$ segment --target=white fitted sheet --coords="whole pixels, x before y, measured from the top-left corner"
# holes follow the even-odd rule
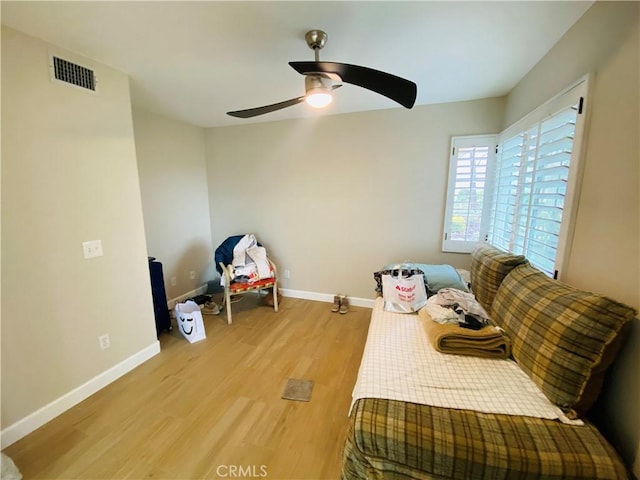
[[[430,344],[418,314],[401,314],[384,311],[382,298],[378,297],[373,310],[366,344],[356,384],[353,391],[352,406],[358,398],[382,398],[448,408],[465,409],[488,413],[519,415],[549,419],[558,419],[564,423],[583,424],[580,420],[569,420],[560,409],[549,401],[541,391],[513,360],[503,360],[444,354],[436,351]]]

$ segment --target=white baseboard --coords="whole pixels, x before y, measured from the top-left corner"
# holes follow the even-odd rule
[[[278,288],[279,292],[285,297],[304,299],[324,302],[329,303],[333,303],[334,298],[334,294],[328,294],[288,289]],[[375,304],[375,300],[355,297],[348,297],[350,305],[369,308],[373,308]]]
[[[281,288],[279,286],[278,291],[285,297],[297,298],[330,303],[333,303],[334,294],[330,294],[313,292]],[[206,284],[179,296],[168,300],[168,307],[172,312],[176,304],[184,301],[189,298],[203,294],[207,291],[208,285]],[[375,300],[356,297],[348,297],[351,305],[360,307],[373,308],[375,304]]]
[[[157,341],[85,383],[62,396],[29,415],[9,426],[0,432],[1,448],[3,449],[19,440],[85,399],[143,363],[160,352],[160,343]]]
[[[181,295],[177,297],[167,300],[168,309],[172,311],[177,303],[180,303],[189,298],[199,295],[203,294],[207,291],[208,285],[205,284],[195,289]]]

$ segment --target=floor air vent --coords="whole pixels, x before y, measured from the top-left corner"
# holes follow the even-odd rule
[[[51,56],[52,64],[52,77],[56,80],[70,84],[96,93],[96,81],[95,72],[90,69],[55,56]]]

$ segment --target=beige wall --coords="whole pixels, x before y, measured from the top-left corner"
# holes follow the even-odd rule
[[[212,251],[208,192],[203,129],[173,120],[143,110],[133,109],[135,139],[148,254],[162,262],[167,295],[169,299],[188,293],[199,287],[213,276]],[[173,276],[177,282],[175,286],[170,283]],[[195,279],[190,278],[191,271],[195,272]]]
[[[283,288],[326,294],[342,293],[361,298],[374,298],[373,272],[386,264],[407,260],[426,263],[449,263],[462,267],[468,266],[469,256],[441,253],[442,222],[451,136],[499,131],[503,110],[502,98],[473,101],[417,107],[412,110],[395,109],[300,120],[207,129],[206,135],[211,207],[211,226],[214,246],[232,234],[253,233],[264,243],[281,270],[290,269],[292,278],[283,281]]]
[[[49,80],[48,53],[64,53],[53,46],[3,27],[2,32],[2,216],[2,429],[11,425],[156,342],[133,134],[128,78],[117,71],[65,53],[65,57],[97,69],[100,91],[96,96]],[[105,256],[87,260],[83,258],[82,241],[102,239]],[[110,334],[111,347],[103,352],[99,347],[98,335]]]
[[[507,97],[505,127],[587,72],[594,72],[591,96],[591,120],[587,140],[583,179],[573,245],[565,279],[569,283],[578,287],[606,294],[640,309],[640,6],[639,2],[598,2],[577,22],[546,56],[530,71]],[[595,413],[601,427],[616,444],[636,475],[640,476],[640,378],[640,321],[636,320],[631,338],[609,377],[606,393]]]

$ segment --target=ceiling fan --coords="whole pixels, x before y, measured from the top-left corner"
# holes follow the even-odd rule
[[[311,30],[304,35],[307,45],[315,52],[315,61],[299,62],[289,62],[290,66],[305,77],[305,95],[278,103],[249,109],[227,112],[228,115],[239,118],[248,118],[272,112],[301,103],[305,101],[310,105],[317,108],[321,108],[331,103],[333,96],[333,91],[341,86],[343,82],[359,86],[385,96],[409,109],[413,107],[418,89],[415,83],[400,77],[373,69],[361,66],[342,63],[319,61],[319,51],[325,46],[328,36],[323,30]]]

